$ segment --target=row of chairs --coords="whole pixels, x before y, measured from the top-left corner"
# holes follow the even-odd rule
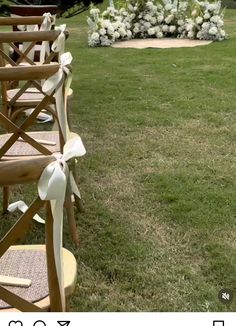
[[[68,102],[73,93],[70,87],[72,72],[71,64],[72,58],[70,52],[64,52],[64,44],[68,34],[64,26],[52,28],[52,19],[50,14],[38,17],[18,17],[0,18],[0,26],[38,26],[37,30],[28,29],[11,32],[0,32],[0,77],[2,97],[2,108],[0,114],[1,133],[0,138],[0,184],[3,188],[3,213],[14,210],[18,202],[10,204],[9,195],[12,186],[27,183],[36,183],[38,193],[35,200],[29,206],[23,205],[21,215],[0,241],[0,311],[65,311],[67,307],[67,299],[73,292],[76,284],[77,266],[76,261],[72,253],[63,247],[63,213],[65,208],[73,241],[77,246],[79,241],[74,214],[74,202],[81,211],[81,199],[78,187],[77,158],[85,155],[85,149],[80,136],[70,130],[68,118]],[[18,239],[24,238],[25,231],[30,228],[33,219],[45,210],[45,237],[46,241],[44,245],[16,245]],[[50,114],[53,121],[53,127],[38,125],[37,121],[41,114]],[[9,214],[2,217],[7,219]],[[49,28],[45,31],[46,24]]]

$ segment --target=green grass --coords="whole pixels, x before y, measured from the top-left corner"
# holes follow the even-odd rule
[[[179,49],[149,49],[143,50],[103,48],[87,48],[86,13],[65,21],[70,31],[67,47],[73,54],[73,82],[74,96],[72,106],[73,128],[81,134],[87,149],[87,155],[80,160],[81,189],[85,202],[86,212],[77,216],[81,245],[79,249],[72,249],[78,260],[78,285],[71,302],[73,311],[235,311],[236,301],[225,307],[218,300],[218,291],[223,288],[236,289],[236,260],[235,256],[236,242],[236,222],[233,214],[235,207],[235,158],[234,154],[235,106],[236,101],[235,80],[236,12],[229,9],[226,13],[226,30],[230,37],[225,41],[202,47]],[[36,226],[27,241],[35,240],[36,229],[40,242],[43,229]],[[71,249],[72,245],[65,222],[65,246]]]

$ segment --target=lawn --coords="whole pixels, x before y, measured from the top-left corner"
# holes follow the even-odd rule
[[[229,305],[224,305],[218,301],[218,291],[223,288],[236,289],[236,223],[234,214],[235,208],[235,127],[236,79],[235,58],[236,36],[236,10],[227,10],[225,20],[229,40],[201,47],[177,49],[147,49],[143,50],[103,48],[88,48],[87,43],[86,13],[60,22],[66,22],[70,33],[67,45],[73,56],[73,79],[72,128],[80,133],[87,149],[87,155],[80,160],[81,190],[85,204],[85,212],[77,216],[81,242],[79,249],[72,249],[78,260],[78,285],[71,301],[72,311],[236,311],[236,300]],[[36,224],[28,240],[40,241],[44,229]],[[72,245],[65,222],[65,246],[71,249]],[[18,189],[14,196],[18,199]]]

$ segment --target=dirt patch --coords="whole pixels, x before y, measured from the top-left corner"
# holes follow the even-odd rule
[[[164,38],[162,39],[137,39],[125,41],[117,42],[112,45],[112,47],[117,48],[135,48],[139,49],[150,48],[170,48],[193,47],[207,45],[213,42],[212,41],[196,40],[184,39],[180,39]]]

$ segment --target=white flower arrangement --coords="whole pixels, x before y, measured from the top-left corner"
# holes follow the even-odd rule
[[[101,13],[99,9],[92,7],[90,11],[90,15],[87,20],[89,26],[88,41],[89,46],[109,46],[116,41],[134,38],[148,38],[153,37],[157,38],[168,37],[172,37],[207,40],[224,40],[227,36],[224,30],[224,19],[223,21],[224,12],[221,8],[221,1],[215,0],[215,2],[192,0],[192,2],[177,0],[136,0],[126,0],[126,5],[118,9],[115,8],[112,1],[105,11]]]
[[[199,1],[195,0],[191,14],[191,18],[186,19],[185,25],[180,37],[185,37],[193,39],[208,40],[216,40],[220,41],[226,38],[226,34],[223,29],[224,23],[223,17],[225,12],[221,10],[221,3],[222,2],[218,1],[214,3],[210,3],[207,1]]]

